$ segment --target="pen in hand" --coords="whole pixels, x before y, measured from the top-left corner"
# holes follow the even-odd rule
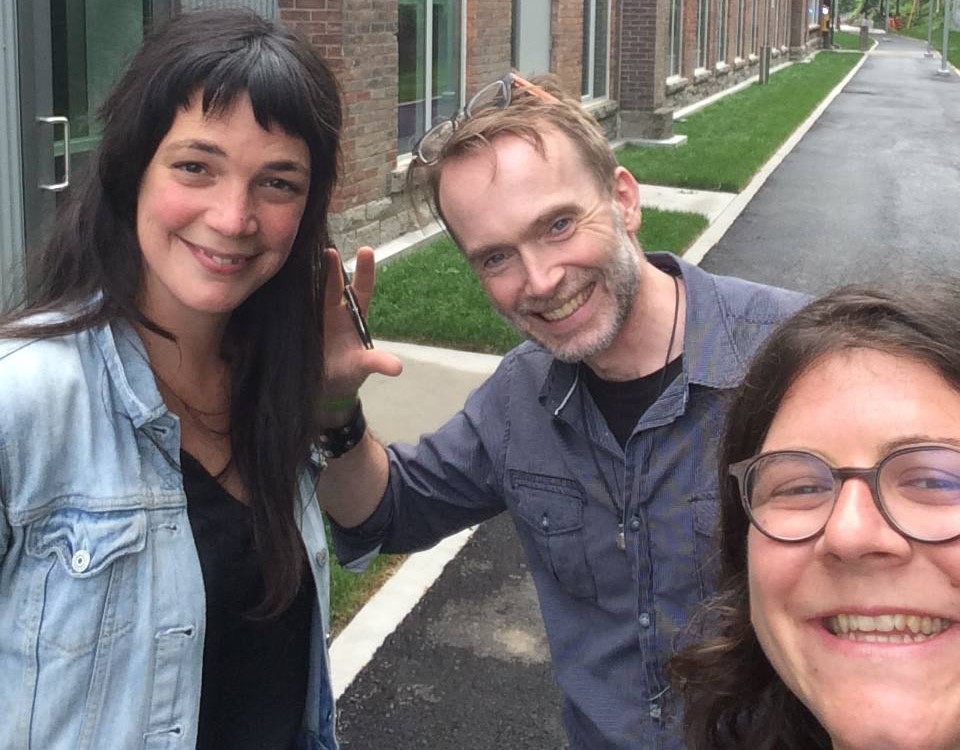
[[[373,341],[359,304],[349,276],[346,270],[338,250],[338,257],[344,285],[343,294],[345,302],[358,335],[365,349],[369,350],[374,348]]]

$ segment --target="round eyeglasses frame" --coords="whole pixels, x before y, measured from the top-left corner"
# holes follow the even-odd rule
[[[418,161],[427,166],[432,166],[439,161],[444,146],[460,124],[491,104],[495,105],[496,109],[505,109],[511,104],[513,88],[520,88],[548,102],[558,102],[557,98],[539,86],[514,73],[509,74],[482,87],[469,101],[465,106],[451,117],[440,122],[432,127],[417,141],[413,152]]]
[[[831,466],[821,457],[808,451],[788,450],[762,453],[730,465],[728,471],[737,481],[741,503],[751,524],[761,533],[773,540],[788,543],[799,543],[808,541],[823,534],[831,517],[844,482],[848,479],[857,478],[866,482],[870,490],[872,500],[887,524],[905,538],[917,542],[935,544],[951,542],[960,539],[960,533],[942,538],[921,537],[905,530],[892,516],[886,506],[879,489],[879,475],[884,466],[894,458],[909,453],[936,450],[946,450],[960,455],[960,451],[953,445],[928,444],[908,447],[890,452],[875,465],[868,468]],[[774,534],[761,526],[753,513],[747,490],[750,471],[762,460],[775,456],[788,456],[792,455],[815,459],[828,468],[834,480],[834,497],[830,511],[819,530],[799,537],[785,537]]]

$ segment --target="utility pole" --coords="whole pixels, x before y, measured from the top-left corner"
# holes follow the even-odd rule
[[[836,25],[838,0],[831,0],[830,4],[829,27],[829,32],[828,36],[829,46],[830,50],[834,48],[834,32]]]
[[[936,72],[940,75],[952,75],[948,63],[949,34],[951,18],[951,4],[950,0],[944,0],[944,16],[941,60],[940,69]]]

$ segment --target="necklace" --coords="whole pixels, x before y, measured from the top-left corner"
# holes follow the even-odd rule
[[[220,417],[229,413],[229,406],[221,410],[213,411],[206,411],[192,405],[167,383],[154,369],[153,372],[154,376],[159,384],[177,400],[184,408],[187,416],[208,435],[219,442],[230,437],[229,428],[223,430],[210,426],[204,417],[208,419]],[[222,468],[216,472],[206,470],[218,482],[222,484],[231,470],[233,465],[232,452],[227,455],[226,460]],[[202,466],[199,456],[194,456],[194,460]]]
[[[657,390],[657,399],[663,393],[668,366],[670,362],[670,356],[675,340],[678,325],[680,301],[679,286],[679,282],[676,275],[671,275],[674,283],[675,299],[675,303],[672,326],[663,368]]]
[[[213,418],[222,417],[229,413],[229,406],[219,410],[211,411],[207,411],[193,405],[160,376],[156,369],[151,368],[155,378],[160,386],[177,400],[184,408],[186,412],[192,419],[196,423],[204,429],[208,433],[220,436],[224,436],[229,435],[229,430],[225,431],[217,429],[209,425],[205,418],[209,419]]]
[[[584,430],[594,466],[616,511],[620,514],[615,541],[617,549],[621,551],[626,551],[625,525],[626,521],[627,503],[617,504],[616,496],[600,466],[594,443],[587,427],[585,413],[581,412]],[[672,275],[675,295],[673,320],[664,363],[659,380],[654,401],[660,397],[666,385],[667,368],[670,362],[670,356],[676,337],[678,327],[680,302],[679,283],[677,276]]]
[[[672,326],[665,357],[665,359],[654,400],[658,399],[663,392],[666,384],[666,379],[671,353],[674,344],[678,326],[680,302],[679,283],[677,275],[671,275],[674,283],[675,301]],[[622,515],[619,523],[616,541],[617,548],[622,551],[626,551],[625,526],[627,505],[624,501],[621,511]]]

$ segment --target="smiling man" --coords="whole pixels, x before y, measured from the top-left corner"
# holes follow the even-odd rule
[[[564,723],[572,750],[679,748],[682,744],[662,670],[677,634],[711,586],[717,474],[714,453],[726,392],[739,382],[745,362],[776,322],[805,303],[802,295],[709,274],[666,254],[643,255],[635,236],[641,222],[638,184],[618,163],[597,123],[549,81],[537,86],[512,75],[480,91],[458,119],[431,130],[418,147],[416,168],[421,169],[435,208],[480,279],[493,307],[530,340],[506,355],[499,369],[446,425],[414,446],[381,447],[363,428],[358,407],[331,413],[328,421],[353,439],[333,449],[318,493],[330,517],[342,561],[363,561],[373,551],[396,552],[427,548],[449,534],[507,510],[514,520],[538,590],[557,680],[564,697]],[[330,274],[328,301],[328,394],[340,406],[371,371],[396,371],[385,354],[361,350],[341,305],[338,274]],[[361,292],[372,287],[372,261],[362,252],[356,282]]]

